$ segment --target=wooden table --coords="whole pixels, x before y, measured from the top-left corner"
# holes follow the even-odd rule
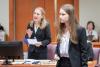
[[[54,65],[44,65],[32,64],[15,64],[13,65],[0,65],[0,67],[57,67]]]
[[[0,67],[56,67],[56,64],[18,64],[6,65],[1,65],[0,63]],[[96,64],[96,60],[92,61],[89,61],[88,63],[88,67],[94,67]]]
[[[2,65],[2,64],[4,60],[0,60],[0,67],[56,67],[56,62],[55,61],[47,60],[38,60],[41,62],[38,64],[22,64],[26,61],[22,60],[14,60],[17,62],[12,62],[12,64],[10,65]],[[17,63],[17,64],[16,65],[16,63]]]
[[[93,47],[100,48],[100,42],[92,42]]]
[[[32,64],[15,64],[13,65],[0,65],[0,67],[56,67],[56,65],[44,65]],[[90,62],[92,63],[89,63],[88,67],[95,67],[95,62]]]

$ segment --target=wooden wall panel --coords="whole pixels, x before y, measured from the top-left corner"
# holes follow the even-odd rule
[[[31,7],[32,3],[31,5],[32,1],[33,0],[16,0],[16,6],[15,4],[16,10],[16,14],[15,12],[16,16],[15,14],[16,19],[15,17],[16,25],[16,29],[15,36],[16,40],[20,40],[23,41],[25,34],[27,25],[29,21],[30,19],[31,21],[32,16],[31,18],[32,14],[32,8]],[[23,47],[24,51],[27,51],[28,50],[28,46],[24,44]],[[28,1],[30,2],[27,2]]]
[[[55,19],[54,6],[54,0],[45,0],[45,5],[46,17],[49,21],[50,23],[51,33],[52,37],[51,35],[52,41],[52,42],[56,42],[56,34],[55,27],[54,22],[55,24]]]
[[[13,40],[14,36],[14,0],[9,0],[9,35],[7,36],[7,40],[10,40],[8,41]]]
[[[58,2],[57,1],[57,6],[58,8],[57,8],[59,12],[59,9],[63,4],[74,4],[74,0],[57,0]]]
[[[79,0],[74,0],[74,1],[75,13],[76,18],[79,22]]]

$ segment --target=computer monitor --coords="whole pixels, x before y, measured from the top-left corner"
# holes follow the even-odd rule
[[[12,59],[13,59],[13,62],[15,58],[18,57],[20,58],[18,59],[23,59],[23,45],[21,41],[13,41],[9,42],[7,41],[3,41],[5,42],[0,42],[0,56],[3,57],[5,57],[3,58],[7,60],[3,63],[6,64],[10,64],[8,60],[9,58]]]

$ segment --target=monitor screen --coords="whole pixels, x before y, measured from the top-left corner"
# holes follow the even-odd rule
[[[4,59],[9,59],[10,56],[10,59],[15,59],[16,57],[20,57],[17,59],[23,59],[23,45],[21,41],[12,41],[10,42],[6,41],[2,41],[4,42],[0,42],[0,56],[6,58]]]

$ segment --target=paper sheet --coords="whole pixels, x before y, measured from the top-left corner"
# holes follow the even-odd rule
[[[37,39],[27,39],[29,45],[35,45],[37,43]]]

